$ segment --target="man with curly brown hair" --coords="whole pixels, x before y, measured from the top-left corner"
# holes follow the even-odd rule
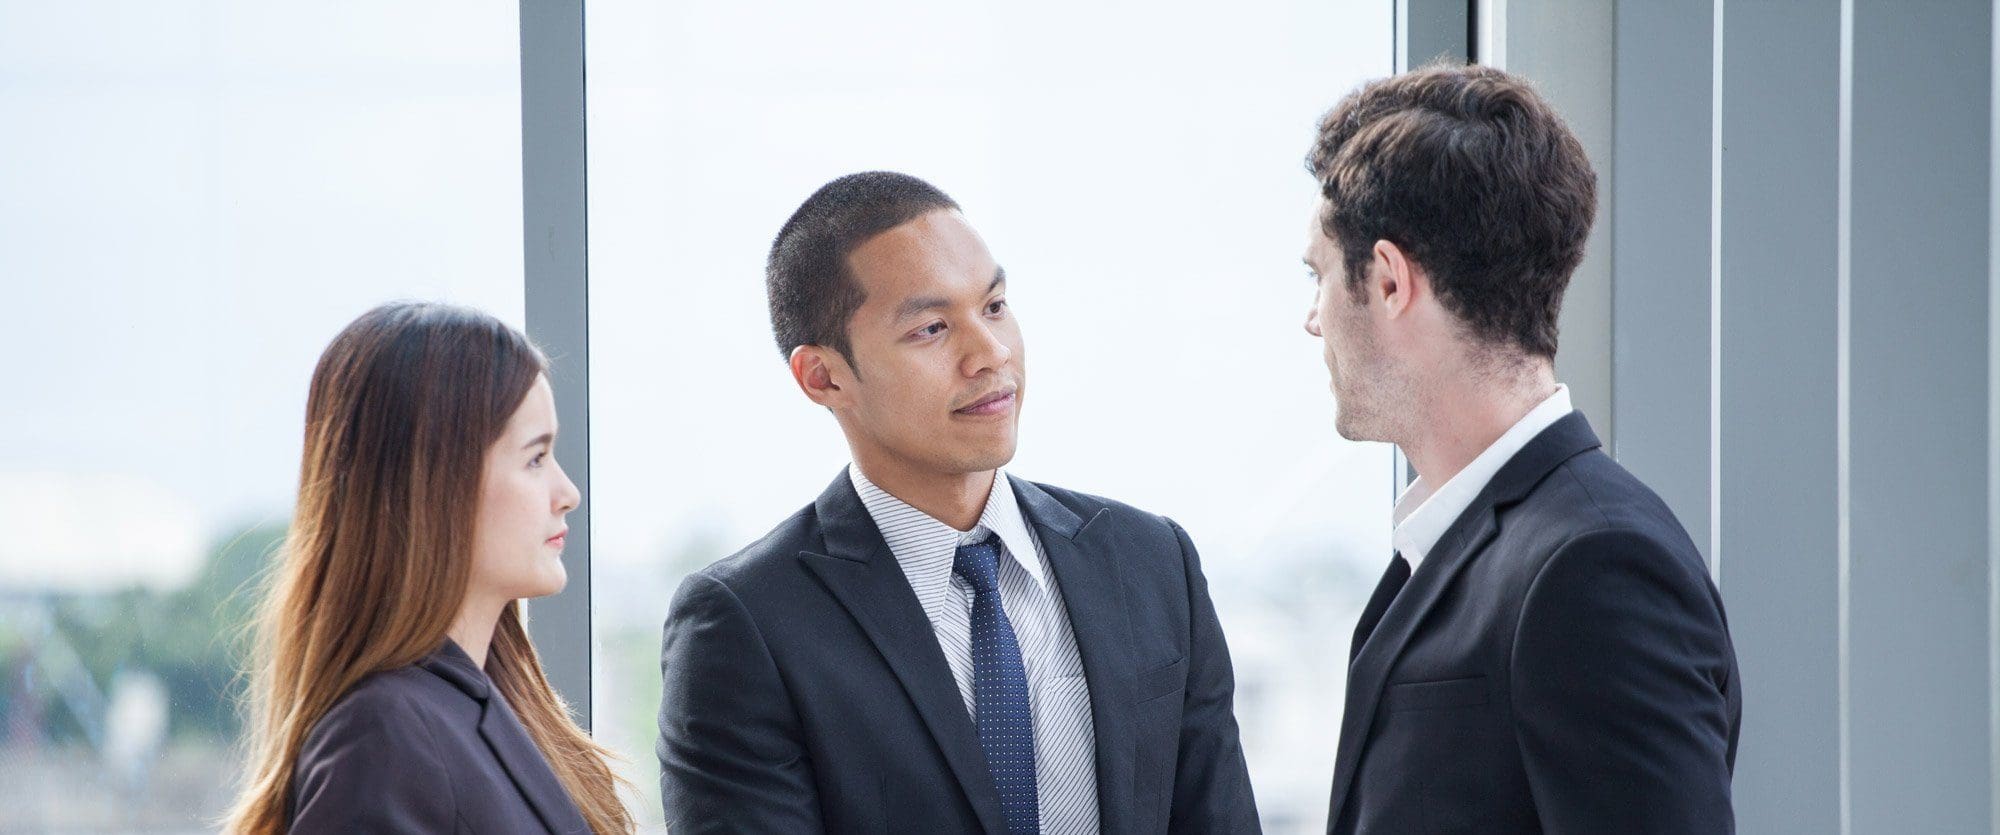
[[[1305,329],[1321,341],[1343,437],[1397,443],[1419,476],[1395,505],[1394,554],[1354,634],[1328,826],[1335,833],[1711,833],[1733,831],[1730,783],[1741,718],[1740,680],[1721,599],[1701,555],[1665,503],[1609,457],[1553,372],[1562,292],[1582,257],[1596,207],[1595,176],[1580,144],[1553,109],[1522,79],[1485,67],[1433,66],[1365,85],[1323,118],[1307,166],[1321,187],[1304,254],[1318,292]]]

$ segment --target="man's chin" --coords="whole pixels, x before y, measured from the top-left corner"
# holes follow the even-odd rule
[[[1379,433],[1358,416],[1345,409],[1340,409],[1336,416],[1336,432],[1343,438],[1350,441],[1364,442],[1380,440]]]
[[[1011,436],[1005,441],[982,446],[981,448],[965,450],[958,460],[958,469],[970,473],[991,471],[1004,467],[1015,457],[1017,444]]]
[[[1014,456],[1014,451],[1010,448],[1003,454],[986,455],[976,458],[965,468],[969,472],[982,472],[1000,469],[1010,464]]]

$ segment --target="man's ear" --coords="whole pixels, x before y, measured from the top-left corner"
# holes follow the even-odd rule
[[[1420,266],[1397,245],[1387,240],[1378,240],[1375,244],[1367,278],[1370,300],[1384,305],[1386,317],[1393,319],[1407,313],[1421,295],[1429,294],[1428,277]]]
[[[816,404],[831,409],[846,403],[848,392],[842,388],[841,381],[851,381],[852,375],[844,357],[837,351],[819,345],[799,345],[790,353],[789,366],[795,382],[803,393]]]

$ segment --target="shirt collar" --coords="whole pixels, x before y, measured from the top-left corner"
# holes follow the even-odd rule
[[[1005,472],[997,470],[980,518],[971,531],[959,531],[899,499],[868,480],[857,464],[847,468],[850,479],[890,550],[903,567],[922,597],[926,588],[911,571],[913,565],[926,574],[936,573],[930,558],[943,552],[944,580],[948,581],[952,560],[959,546],[985,540],[989,534],[999,537],[1005,553],[1021,566],[1041,590],[1046,591],[1046,582],[1036,546]]]
[[[1435,490],[1420,477],[1407,487],[1395,505],[1392,539],[1396,551],[1408,560],[1414,572],[1448,529],[1470,506],[1473,501],[1504,465],[1540,433],[1573,410],[1567,386],[1559,384],[1555,392],[1531,410],[1462,470]]]

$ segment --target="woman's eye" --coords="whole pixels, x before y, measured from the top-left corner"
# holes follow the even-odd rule
[[[996,315],[1006,308],[1006,301],[1003,299],[992,302],[988,307],[988,311],[989,315]]]
[[[529,466],[532,467],[540,467],[542,464],[548,453],[546,452],[539,452],[531,460]]]

